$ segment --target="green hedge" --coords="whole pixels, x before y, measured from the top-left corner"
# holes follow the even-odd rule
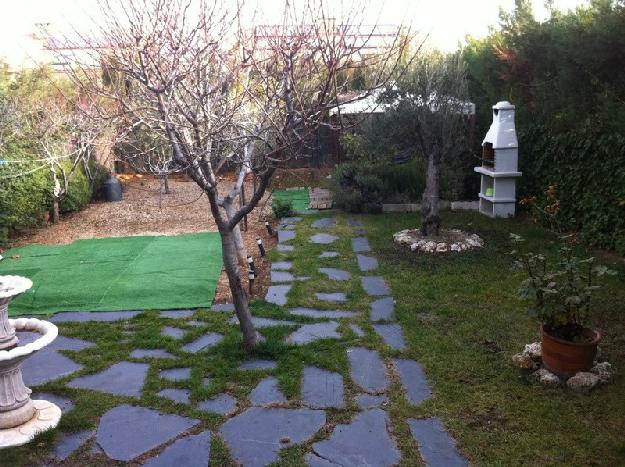
[[[625,254],[625,135],[607,131],[600,131],[590,127],[553,135],[543,128],[537,126],[519,133],[520,145],[520,162],[523,175],[520,181],[521,196],[541,196],[549,185],[556,185],[560,208],[557,218],[562,227],[579,232],[583,242],[600,247],[614,249]]]
[[[395,165],[387,162],[374,164],[362,161],[346,163],[338,166],[332,176],[332,182],[334,194],[334,202],[337,207],[348,212],[379,212],[383,203],[392,203],[415,202],[420,201],[425,185],[425,169],[423,159],[416,158],[407,163]]]
[[[28,147],[15,144],[6,147],[0,158],[13,161],[20,160],[24,163],[0,163],[0,245],[7,245],[10,232],[25,229],[33,228],[41,225],[46,213],[50,210],[52,203],[53,180],[47,167],[42,167],[40,162],[30,162]],[[96,175],[93,187],[82,169],[78,169],[72,176],[67,194],[61,202],[60,210],[63,214],[83,209],[89,202],[104,178],[99,175],[105,171],[99,166],[93,163],[91,173]],[[19,173],[27,173],[27,175],[16,176]]]

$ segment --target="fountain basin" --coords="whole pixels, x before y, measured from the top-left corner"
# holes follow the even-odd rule
[[[50,344],[58,335],[58,328],[52,323],[34,318],[26,318],[8,319],[8,305],[11,299],[23,293],[32,286],[32,282],[28,279],[17,276],[0,276],[0,449],[24,444],[32,440],[36,434],[57,426],[61,417],[61,410],[55,405],[46,401],[30,399],[31,390],[23,383],[21,364],[24,360]],[[37,333],[41,336],[34,341],[19,347],[16,331]]]

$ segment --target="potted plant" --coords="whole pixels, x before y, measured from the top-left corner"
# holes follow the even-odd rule
[[[568,378],[581,371],[588,371],[593,365],[601,335],[597,330],[588,327],[592,293],[600,287],[595,282],[600,276],[617,274],[605,266],[595,265],[592,257],[581,259],[575,255],[572,248],[564,240],[559,250],[558,260],[549,261],[545,255],[522,251],[524,239],[520,235],[510,234],[515,247],[511,254],[515,257],[514,266],[524,271],[527,275],[518,288],[519,297],[531,303],[528,309],[530,315],[536,317],[541,324],[541,341],[543,365],[551,372],[561,377]]]

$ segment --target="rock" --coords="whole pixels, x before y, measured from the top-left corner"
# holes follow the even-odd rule
[[[599,378],[599,382],[603,384],[607,383],[611,381],[613,372],[612,371],[612,367],[610,363],[606,362],[597,363],[591,368],[590,372],[594,374]]]
[[[451,251],[458,252],[462,251],[461,247],[456,243],[455,243],[450,246]]]
[[[531,370],[536,370],[539,365],[531,358],[527,355],[523,353],[513,355],[512,360],[513,364],[518,367],[522,369]]]
[[[548,370],[544,368],[541,368],[533,373],[532,372],[532,377],[537,381],[542,384],[546,386],[559,386],[562,384],[562,380],[556,375],[552,373]]]
[[[440,253],[442,252],[446,252],[448,251],[448,247],[446,243],[442,242],[436,245],[436,252]]]
[[[530,344],[525,345],[525,347],[522,353],[525,355],[529,356],[532,360],[537,361],[542,361],[542,351],[540,342],[535,342]]]
[[[576,375],[568,379],[567,386],[571,389],[577,392],[584,393],[588,392],[598,385],[600,380],[598,376],[592,373],[588,372],[578,372]]]

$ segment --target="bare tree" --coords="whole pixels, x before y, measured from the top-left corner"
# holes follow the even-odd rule
[[[468,91],[464,63],[459,55],[446,56],[436,52],[416,57],[392,88],[385,93],[385,97],[392,105],[394,111],[403,113],[402,121],[411,120],[417,143],[427,161],[426,178],[426,185],[422,198],[422,221],[421,232],[423,236],[439,235],[440,217],[439,212],[441,185],[441,161],[445,158],[455,157],[466,149],[468,115],[472,113],[472,105],[468,100]]]
[[[221,236],[224,265],[246,348],[253,348],[260,338],[253,326],[239,267],[247,257],[239,226],[241,219],[255,208],[264,195],[275,170],[290,159],[306,153],[309,141],[319,125],[328,125],[327,112],[338,104],[338,97],[348,85],[345,70],[366,66],[373,70],[366,91],[354,99],[366,97],[370,91],[382,87],[395,73],[408,37],[397,33],[387,45],[378,51],[371,51],[366,40],[349,30],[361,26],[353,10],[343,19],[344,27],[331,20],[323,0],[302,1],[295,5],[285,0],[281,22],[275,27],[246,27],[241,23],[243,5],[228,9],[217,2],[173,0],[128,0],[115,3],[103,0],[100,26],[105,42],[91,48],[91,63],[102,63],[107,77],[106,81],[75,57],[69,57],[70,73],[85,95],[98,105],[98,117],[120,124],[137,121],[169,143],[172,170],[182,170],[196,182],[206,194],[211,212]],[[255,191],[241,203],[236,202],[249,173],[256,177]],[[235,180],[225,185],[219,175],[226,171],[234,171]],[[72,47],[58,47],[59,54]]]

